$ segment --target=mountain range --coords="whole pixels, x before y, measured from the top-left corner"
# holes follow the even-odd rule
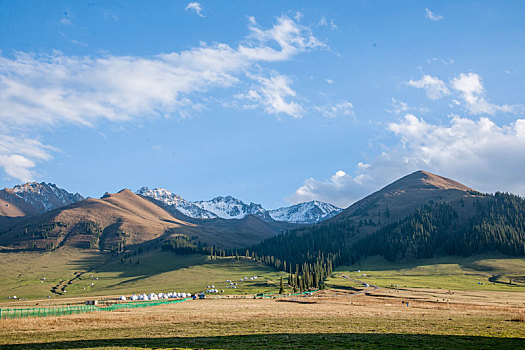
[[[343,210],[330,204],[317,201],[307,202],[271,210],[264,209],[260,204],[252,203],[247,204],[240,200],[230,196],[222,197],[223,196],[216,197],[208,201],[198,201],[192,202],[184,199],[180,196],[162,188],[149,189],[148,187],[141,187],[136,193],[142,196],[151,198],[175,209],[186,216],[197,219],[210,219],[214,218],[231,219],[242,219],[249,215],[256,216],[267,222],[278,221],[301,224],[311,224],[320,222],[336,215]]]
[[[256,255],[268,257],[268,261],[292,264],[324,260],[329,264],[352,263],[361,256],[378,254],[394,260],[407,256],[428,257],[437,254],[470,254],[492,252],[514,255],[525,255],[525,199],[509,194],[483,194],[453,180],[423,171],[417,171],[390,184],[342,210],[329,204],[315,201],[267,211],[257,203],[247,204],[230,196],[218,197],[208,201],[189,201],[165,189],[143,187],[135,193],[129,190],[104,195],[101,199],[85,199],[78,194],[71,194],[51,184],[31,183],[0,191],[0,245],[7,249],[55,249],[66,246],[116,252],[133,251],[155,247],[183,235],[185,247],[214,246],[225,248],[250,248]]]
[[[307,203],[292,206],[290,210],[297,214],[289,220],[274,220],[268,211],[258,204],[253,203],[247,204],[231,196],[215,198],[209,201],[190,202],[167,190],[142,188],[136,194],[126,189],[114,194],[106,193],[101,199],[85,198],[78,194],[72,194],[52,184],[31,182],[0,191],[0,245],[16,249],[55,249],[62,246],[118,251],[144,245],[152,245],[178,235],[184,235],[202,243],[234,248],[247,246],[290,229],[298,227],[296,222],[307,223],[314,223],[327,217],[327,213],[316,209],[319,204],[338,212],[338,208],[322,203],[314,205]],[[285,214],[287,208],[281,208],[280,211]]]

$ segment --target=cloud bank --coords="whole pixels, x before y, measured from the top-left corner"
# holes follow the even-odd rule
[[[268,113],[300,117],[303,110],[291,85],[292,80],[287,76],[265,69],[263,65],[292,59],[297,54],[326,46],[312,34],[308,27],[286,16],[280,16],[272,27],[265,29],[260,27],[252,16],[249,20],[249,35],[236,47],[221,43],[196,47],[185,51],[162,54],[146,57],[108,55],[101,57],[67,56],[59,52],[43,55],[18,52],[11,58],[0,55],[0,138],[4,144],[9,143],[9,137],[18,133],[17,139],[27,148],[40,149],[41,153],[21,152],[15,147],[0,147],[0,165],[9,176],[25,181],[32,178],[35,162],[48,160],[51,147],[19,135],[38,132],[40,128],[70,124],[94,127],[99,120],[119,122],[142,118],[186,116],[197,106],[202,106],[198,99],[202,94],[213,88],[229,89],[246,80],[252,84],[257,95],[253,101]],[[190,3],[186,9],[194,9],[199,16],[202,9],[198,3]]]
[[[484,192],[491,192],[502,190],[525,195],[525,179],[522,175],[525,171],[525,119],[518,119],[504,126],[499,126],[486,117],[475,120],[458,116],[452,116],[446,125],[431,124],[412,114],[407,114],[399,121],[388,124],[388,130],[398,137],[398,144],[380,155],[369,164],[358,163],[354,177],[341,170],[326,180],[307,179],[288,200],[294,203],[313,199],[323,200],[344,207],[348,206],[365,195],[384,186],[400,177],[421,169],[436,173],[462,182],[468,186]]]

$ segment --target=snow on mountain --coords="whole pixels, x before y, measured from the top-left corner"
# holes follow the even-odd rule
[[[332,217],[343,211],[339,208],[327,203],[316,201],[311,201],[286,207],[270,210],[269,213],[272,218],[277,221],[283,221],[292,223],[309,224],[317,223]]]
[[[231,196],[224,197],[220,196],[207,201],[197,201],[193,202],[185,200],[180,196],[165,189],[158,188],[150,189],[147,187],[143,187],[135,193],[143,196],[150,197],[167,205],[172,206],[185,215],[193,218],[204,219],[220,218],[227,219],[241,219],[249,215],[257,216],[266,221],[283,221],[293,223],[311,224],[319,222],[334,216],[342,210],[330,204],[317,201],[314,201],[268,211],[259,204],[253,203],[247,204],[242,201]]]
[[[85,198],[78,193],[73,194],[56,186],[55,184],[47,183],[28,182],[28,183],[21,185],[17,185],[11,189],[5,187],[4,192],[21,199],[37,213],[42,213],[64,206],[83,200]]]
[[[183,214],[189,217],[201,219],[207,219],[219,217],[217,215],[196,205],[190,201],[185,200],[180,196],[169,191],[165,189],[160,188],[150,189],[147,187],[141,187],[136,193],[143,196],[152,198],[163,203],[167,205],[172,206]]]
[[[230,196],[222,197],[220,196],[208,201],[197,201],[193,203],[203,209],[213,213],[218,217],[226,219],[241,219],[248,215],[252,215],[257,216],[266,221],[272,221],[272,219],[267,211],[259,204],[254,203],[246,204],[240,200]]]

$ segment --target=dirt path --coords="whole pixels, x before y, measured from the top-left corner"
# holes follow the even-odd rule
[[[372,287],[374,291],[375,290],[377,290],[381,287],[374,285],[358,280],[354,279],[345,275],[342,275],[343,278],[350,280],[357,283],[361,284],[365,287]],[[368,290],[363,290],[359,291],[352,294],[361,294],[369,292]]]

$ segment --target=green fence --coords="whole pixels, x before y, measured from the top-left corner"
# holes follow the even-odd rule
[[[0,319],[9,319],[31,317],[37,317],[60,316],[76,314],[90,312],[111,311],[122,309],[129,309],[140,308],[177,303],[183,302],[192,298],[181,299],[168,301],[156,301],[121,303],[112,304],[107,306],[81,305],[62,306],[56,307],[22,308],[6,308],[0,309]]]

